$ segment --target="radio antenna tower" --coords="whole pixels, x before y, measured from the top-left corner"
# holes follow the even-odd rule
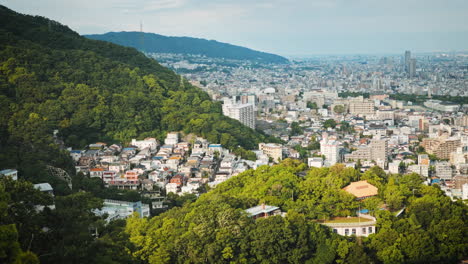
[[[144,40],[143,25],[141,21],[140,22],[140,51],[144,52]]]

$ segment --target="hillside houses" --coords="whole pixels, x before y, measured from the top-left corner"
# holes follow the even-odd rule
[[[100,178],[107,187],[122,189],[139,190],[144,191],[163,190],[167,193],[172,192],[178,194],[192,193],[197,194],[201,186],[208,183],[214,186],[247,169],[243,161],[231,154],[219,144],[211,144],[205,139],[197,137],[190,142],[181,140],[179,133],[171,132],[167,136],[162,145],[154,138],[148,138],[141,140],[132,139],[129,146],[123,147],[115,144],[108,146],[104,143],[90,144],[86,150],[70,150],[70,154],[75,162],[77,171],[94,178]]]

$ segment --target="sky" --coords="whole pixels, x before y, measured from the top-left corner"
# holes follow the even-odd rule
[[[232,1],[224,0],[29,0],[0,0],[0,4],[21,13],[44,16],[66,25],[81,34],[99,34],[111,31],[139,31],[142,22],[144,32],[149,32],[172,36],[186,36],[212,39],[258,50],[288,56],[335,54],[399,54],[407,50],[414,52],[457,51],[468,51],[468,0],[236,0]]]

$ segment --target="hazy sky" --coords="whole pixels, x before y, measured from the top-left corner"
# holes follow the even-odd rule
[[[142,21],[143,31],[175,36],[191,36],[217,40],[264,51],[287,55],[367,53],[402,53],[407,49],[417,52],[435,51],[468,50],[468,0],[237,0],[233,1],[221,0],[0,0],[0,3],[18,12],[48,17],[67,25],[80,34],[103,33],[110,31],[138,31]]]

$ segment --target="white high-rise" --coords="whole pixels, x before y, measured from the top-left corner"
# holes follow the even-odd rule
[[[255,129],[255,116],[254,105],[252,104],[233,104],[231,100],[230,101],[229,99],[224,101],[223,107],[222,107],[224,115],[230,117],[239,121],[243,124],[253,129]]]
[[[331,166],[339,162],[340,162],[340,149],[339,142],[338,142],[334,140],[329,140],[327,136],[324,135],[323,139],[320,142],[320,148],[321,154],[325,156],[326,159],[325,162],[326,165]]]

